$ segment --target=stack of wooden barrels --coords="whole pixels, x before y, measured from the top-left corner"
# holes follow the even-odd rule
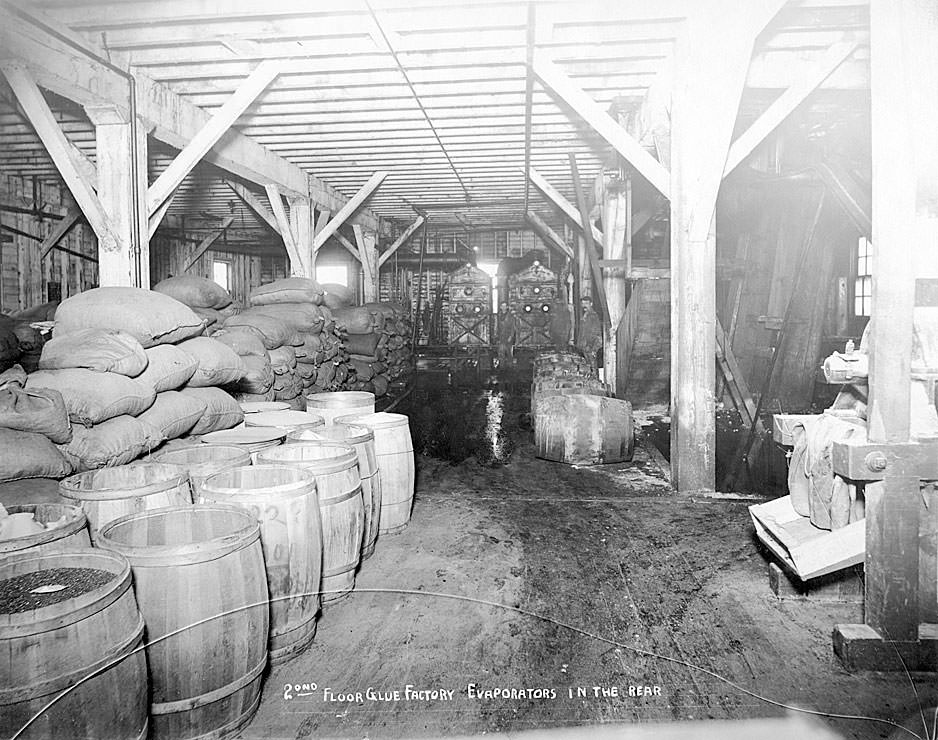
[[[328,414],[331,424],[300,424],[289,431],[287,442],[250,452],[242,446],[201,445],[166,451],[158,460],[93,471],[62,480],[59,491],[69,504],[31,508],[37,522],[59,522],[54,529],[0,543],[0,647],[9,658],[0,667],[0,733],[27,738],[59,736],[186,739],[209,736],[221,740],[238,735],[257,711],[266,666],[287,661],[306,649],[316,637],[320,609],[351,593],[362,562],[374,555],[379,536],[402,530],[409,522],[414,495],[414,461],[407,416],[375,412],[372,394],[320,394],[310,400]]]
[[[627,401],[613,398],[608,386],[599,379],[588,361],[580,355],[568,352],[548,352],[537,355],[534,362],[531,395],[531,409],[535,432],[536,457],[571,464],[592,464],[622,462],[631,459],[634,445],[631,408]]]

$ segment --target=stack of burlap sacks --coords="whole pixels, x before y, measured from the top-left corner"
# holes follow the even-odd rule
[[[277,400],[287,402],[295,409],[305,410],[305,394],[337,389],[337,378],[344,378],[347,371],[339,337],[331,311],[322,305],[323,291],[314,280],[300,277],[289,277],[258,287],[250,293],[251,307],[224,321],[222,333],[214,335],[220,340],[244,344],[244,333],[254,333],[266,349],[270,365],[271,382],[259,358],[249,361],[249,375],[233,390],[241,401]]]
[[[348,298],[337,289],[341,286],[325,286],[327,303],[332,302],[337,323],[345,332],[345,348],[348,353],[350,372],[342,387],[345,390],[355,390],[373,392],[377,398],[385,395],[392,384],[405,386],[414,370],[409,315],[403,307],[392,303],[380,302],[367,303],[361,306],[352,306]]]
[[[44,340],[39,331],[33,327],[31,323],[51,320],[50,312],[54,314],[57,303],[51,303],[27,310],[17,312],[10,316],[0,313],[0,371],[5,371],[18,362],[27,372],[36,369]]]
[[[125,464],[153,450],[168,440],[230,428],[243,421],[243,412],[235,399],[220,388],[241,379],[247,370],[238,355],[222,342],[203,336],[205,321],[182,303],[163,293],[128,287],[111,287],[92,289],[63,301],[56,311],[52,339],[43,346],[38,370],[22,378],[9,378],[5,391],[11,406],[26,393],[34,403],[56,408],[60,400],[66,414],[65,432],[59,418],[31,431],[41,430],[52,447],[41,445],[42,461],[23,460],[5,450],[16,450],[38,441],[6,439],[0,430],[0,481],[31,477],[60,477],[74,472]]]

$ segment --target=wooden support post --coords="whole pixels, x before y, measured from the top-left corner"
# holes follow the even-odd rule
[[[628,194],[625,182],[617,182],[612,188],[607,184],[603,189],[602,205],[603,211],[603,262],[610,265],[602,268],[603,280],[610,320],[604,331],[604,361],[605,381],[616,396],[623,391],[627,378],[618,378],[618,330],[625,313],[628,269],[627,236],[629,231]]]
[[[139,152],[140,138],[135,142],[133,128],[121,111],[114,107],[89,107],[85,109],[95,127],[98,179],[97,196],[111,226],[109,234],[98,237],[99,286],[132,286],[148,288],[149,235],[144,200],[145,191],[141,191],[139,174],[135,182],[134,176],[147,161],[146,150]],[[144,260],[147,264],[145,285],[141,284],[141,265]]]
[[[291,274],[301,276],[307,276],[307,267],[297,247],[294,235],[290,227],[290,223],[286,214],[278,187],[269,183],[265,188],[270,204],[278,225],[278,232],[281,236],[290,261]]]
[[[314,229],[313,218],[313,205],[309,198],[294,198],[290,201],[290,229],[293,235],[296,248],[300,259],[305,266],[305,273],[308,278],[315,279],[315,266],[316,252],[313,248]]]
[[[592,240],[592,235],[585,195],[579,177],[575,154],[571,151],[568,156],[577,199],[581,226],[585,239],[585,250],[593,280],[594,289],[599,300],[593,303],[599,303],[599,314],[605,325],[609,323],[609,308],[605,293],[601,270]]]
[[[183,268],[183,272],[187,272],[202,256],[212,245],[217,239],[221,237],[234,221],[234,217],[230,215],[221,225],[218,230],[215,231],[203,238],[186,262]]]
[[[387,177],[388,173],[384,171],[374,173],[356,194],[350,199],[321,231],[315,235],[314,244],[314,249],[318,250],[338,229],[341,225],[347,221],[383,181]]]
[[[379,267],[383,265],[424,223],[426,219],[421,214],[380,256],[378,263]]]
[[[870,347],[868,430],[869,442],[884,444],[882,478],[866,485],[865,625],[836,625],[834,632],[834,649],[849,668],[884,670],[936,670],[938,657],[938,625],[920,624],[919,583],[919,518],[924,515],[919,472],[910,458],[910,376],[913,339],[913,311],[916,300],[914,261],[917,250],[931,248],[938,233],[938,184],[934,175],[938,162],[938,132],[933,125],[938,115],[938,100],[934,94],[938,80],[938,17],[930,0],[871,0],[871,84],[873,199],[873,287]]]
[[[154,214],[160,206],[181,183],[196,165],[230,128],[243,112],[271,82],[280,71],[280,62],[270,60],[261,62],[232,95],[179,153],[148,190],[147,201],[150,215]]]
[[[353,228],[363,269],[364,279],[364,302],[373,302],[379,300],[379,272],[377,246],[377,238],[375,232],[365,231],[357,223]]]
[[[715,213],[716,201],[756,35],[783,4],[780,0],[758,0],[741,7],[726,0],[697,6],[688,19],[686,33],[676,48],[674,78],[680,82],[673,91],[671,146],[671,307],[671,450],[672,484],[679,493],[715,490],[715,436],[716,276]]]

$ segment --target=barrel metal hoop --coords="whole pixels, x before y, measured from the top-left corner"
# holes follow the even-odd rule
[[[340,568],[329,570],[323,570],[322,575],[323,578],[338,576],[355,570],[358,565],[359,565],[360,559],[356,559],[356,560]]]
[[[354,489],[334,498],[320,498],[320,508],[328,506],[336,505],[357,497],[361,497],[361,486],[359,485]]]
[[[61,691],[94,674],[109,664],[129,655],[132,647],[141,642],[145,626],[142,617],[138,616],[137,627],[129,637],[109,651],[102,657],[90,665],[81,667],[68,673],[32,685],[7,689],[0,689],[0,705],[6,705],[18,702],[36,699]]]
[[[209,692],[198,696],[171,702],[151,703],[150,712],[154,715],[165,715],[193,710],[225,698],[244,688],[260,676],[267,664],[268,656],[266,651],[261,661],[250,671],[233,682]]]

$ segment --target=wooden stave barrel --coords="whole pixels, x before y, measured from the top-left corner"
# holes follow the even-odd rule
[[[267,665],[268,593],[258,524],[244,510],[231,506],[201,504],[150,510],[122,517],[102,527],[100,546],[120,552],[130,561],[138,604],[147,626],[147,661],[151,679],[150,740],[223,740],[235,736],[248,724],[259,706],[262,675]],[[215,517],[219,533],[197,542],[143,546],[125,543],[124,528],[150,526],[165,533],[182,533],[177,517],[190,520],[189,539],[194,539],[191,522]],[[191,670],[173,661],[181,655],[188,659]],[[200,678],[209,686],[194,687]],[[168,603],[178,608],[166,609]]]
[[[356,571],[360,564],[362,543],[364,532],[364,507],[361,491],[357,453],[350,445],[335,443],[328,445],[308,445],[297,443],[262,452],[258,460],[263,464],[296,466],[311,472],[315,476],[321,516],[323,561],[322,566],[322,597],[323,605],[348,595],[354,588]]]
[[[631,459],[634,446],[634,437],[632,426],[631,406],[628,402],[618,399],[586,394],[546,396],[541,400],[538,413],[535,417],[535,454],[538,458],[571,464],[601,464],[627,461]]]
[[[125,465],[99,469],[76,474],[66,478],[59,483],[59,496],[67,501],[80,504],[86,515],[92,543],[97,544],[98,533],[105,524],[128,514],[168,506],[191,504],[192,500],[188,474],[176,467],[153,462],[137,462]],[[133,478],[153,480],[134,483]],[[129,479],[125,484],[120,478]]]
[[[153,460],[167,465],[175,465],[185,470],[189,474],[193,500],[201,483],[209,477],[225,470],[251,464],[251,452],[234,445],[195,444],[187,447],[159,453],[153,456]]]
[[[323,418],[325,425],[334,425],[336,417],[350,414],[369,413],[375,413],[375,397],[374,393],[363,391],[336,391],[306,395],[306,410]]]
[[[76,505],[53,503],[31,504],[11,505],[6,507],[8,514],[25,513],[33,513],[35,520],[44,524],[56,521],[63,515],[67,517],[66,524],[35,534],[0,541],[0,558],[28,551],[35,554],[55,553],[77,548],[87,548],[91,547],[87,518],[82,508]]]
[[[312,475],[294,467],[259,465],[227,470],[207,479],[195,494],[200,503],[216,503],[233,505],[246,510],[258,522],[270,597],[270,627],[268,644],[271,665],[280,664],[306,649],[316,636],[317,617],[321,604],[320,592],[322,573],[322,530],[316,482]],[[245,476],[262,478],[266,475],[290,478],[290,482],[272,487],[266,485],[245,487]],[[282,598],[296,593],[297,599]]]
[[[547,380],[539,380],[532,384],[531,397],[531,415],[536,415],[539,403],[542,398],[552,395],[560,395],[583,394],[605,396],[612,396],[611,392],[607,384],[597,379],[573,378],[555,378]]]
[[[326,443],[338,441],[351,445],[358,455],[359,473],[361,482],[364,511],[364,533],[361,556],[362,562],[374,554],[378,537],[382,496],[381,482],[375,449],[373,432],[365,427],[353,425],[330,425],[310,430],[292,430],[287,437],[287,444],[302,443]]]
[[[376,414],[336,417],[336,423],[364,426],[372,430],[375,437],[375,449],[380,473],[382,492],[381,512],[379,519],[379,534],[393,534],[401,532],[409,522],[413,505],[415,486],[415,460],[408,416],[401,414],[383,412]]]
[[[55,567],[89,567],[113,572],[115,579],[83,595],[52,605],[15,615],[0,615],[0,648],[5,656],[19,655],[19,661],[4,661],[0,670],[0,736],[10,737],[36,715],[36,720],[22,731],[21,740],[65,740],[77,737],[99,740],[121,737],[143,740],[148,737],[147,692],[147,666],[143,649],[144,623],[135,599],[129,563],[118,554],[88,547],[77,547],[61,552],[26,551],[0,559],[0,580],[17,574]],[[43,679],[28,685],[31,669]],[[78,682],[99,670],[98,674],[82,683]],[[45,642],[38,636],[49,634]]]

